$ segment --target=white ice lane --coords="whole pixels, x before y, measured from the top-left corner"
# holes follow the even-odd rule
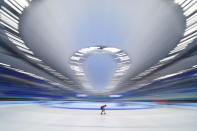
[[[52,108],[45,106],[37,104],[15,104],[10,105],[4,105],[0,106],[0,131],[102,131],[150,131],[148,130],[155,131],[197,131],[197,108],[188,108],[184,106],[164,106],[156,108],[143,109],[139,110],[107,110],[107,115],[100,115],[100,110],[76,110],[70,109]]]

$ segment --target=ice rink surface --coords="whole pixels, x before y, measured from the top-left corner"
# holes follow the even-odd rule
[[[33,103],[29,104],[10,104],[0,105],[0,131],[101,131],[99,130],[106,131],[165,131],[197,131],[197,107],[192,107],[177,105],[161,105],[154,108],[139,109],[131,110],[106,110],[107,115],[100,115],[100,110],[86,110],[72,109],[56,108],[37,103]]]

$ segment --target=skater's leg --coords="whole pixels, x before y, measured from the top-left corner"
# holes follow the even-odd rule
[[[105,109],[102,109],[101,114],[102,116],[102,114],[106,114],[105,111]]]
[[[105,110],[104,109],[104,114],[106,114]]]

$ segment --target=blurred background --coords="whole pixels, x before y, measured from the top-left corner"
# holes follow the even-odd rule
[[[197,101],[197,5],[196,0],[138,0],[134,1],[128,0],[50,0],[0,0],[0,7],[0,100],[26,100],[33,101],[37,100],[84,101],[185,101]]]

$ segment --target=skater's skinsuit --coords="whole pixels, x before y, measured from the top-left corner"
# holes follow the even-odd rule
[[[101,108],[102,112],[101,110],[101,116],[103,113],[106,114],[105,111],[105,107],[108,105],[104,104],[106,105],[102,105]]]

